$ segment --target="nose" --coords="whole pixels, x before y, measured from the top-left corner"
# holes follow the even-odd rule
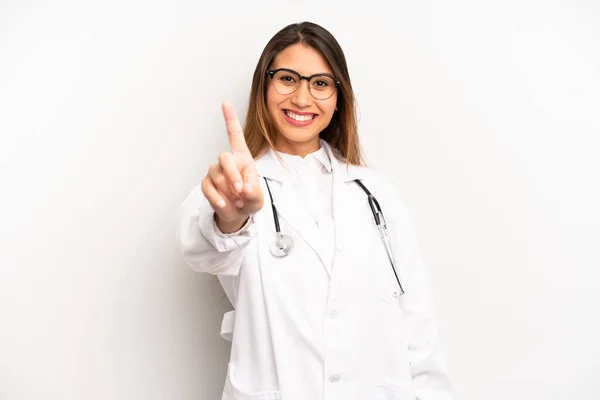
[[[300,107],[307,107],[311,105],[312,101],[312,96],[309,90],[309,83],[307,79],[302,79],[299,86],[293,94],[291,99],[292,103]]]

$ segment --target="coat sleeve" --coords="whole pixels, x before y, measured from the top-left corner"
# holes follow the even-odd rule
[[[180,206],[178,217],[176,237],[182,254],[184,258],[193,270],[218,275],[228,275],[233,276],[238,275],[245,249],[256,236],[258,231],[255,215],[251,216],[245,225],[237,232],[229,234],[222,233],[217,226],[214,217],[214,211],[202,192],[200,186],[196,186]]]
[[[417,241],[417,237],[408,213],[400,197],[389,183],[389,200],[382,210],[384,214],[389,213],[394,217],[387,220],[389,230],[392,235],[394,249],[399,271],[398,271],[405,293],[399,300],[408,324],[408,351],[411,368],[411,372],[417,400],[452,400],[451,385],[447,375],[444,356],[439,342],[433,301],[425,270]]]

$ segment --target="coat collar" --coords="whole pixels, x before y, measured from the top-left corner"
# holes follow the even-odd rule
[[[358,213],[366,212],[367,198],[358,185],[351,181],[358,179],[365,179],[369,171],[366,167],[350,165],[346,166],[346,162],[331,147],[326,141],[321,140],[321,145],[325,150],[331,162],[332,182],[332,196],[335,231],[336,248],[340,250],[350,246],[347,235],[353,231],[353,217]],[[259,176],[281,183],[281,189],[273,194],[274,204],[280,217],[308,243],[319,256],[328,275],[332,273],[325,264],[322,242],[316,225],[311,222],[311,218],[305,207],[298,199],[289,178],[289,169],[280,162],[273,150],[269,150],[255,162]]]
[[[279,153],[279,156],[283,159],[284,165],[288,166],[288,167],[304,169],[306,168],[311,169],[319,169],[324,168],[329,173],[331,173],[331,163],[330,158],[324,146],[321,146],[318,150],[310,154],[303,158],[297,155]]]
[[[336,180],[340,182],[348,182],[357,179],[364,179],[366,174],[366,168],[350,164],[346,167],[346,163],[336,150],[332,149],[328,142],[320,138],[320,144],[329,158],[331,165],[331,170]],[[289,169],[286,165],[281,163],[277,157],[274,150],[269,147],[268,151],[255,161],[259,176],[282,182],[286,181],[286,173]]]

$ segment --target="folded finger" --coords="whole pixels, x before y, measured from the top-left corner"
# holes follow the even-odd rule
[[[233,153],[227,152],[220,154],[219,159],[219,164],[229,182],[231,182],[233,187],[237,193],[241,192],[243,188],[243,184],[242,177],[237,165]]]
[[[221,195],[213,184],[211,179],[205,178],[202,182],[201,188],[204,195],[215,210],[225,208],[227,204],[223,196]]]
[[[240,209],[243,205],[243,200],[238,193],[236,193],[232,182],[229,181],[219,164],[210,168],[208,175],[217,191],[221,193],[228,201],[234,204]]]

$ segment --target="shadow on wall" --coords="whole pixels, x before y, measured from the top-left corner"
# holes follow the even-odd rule
[[[193,370],[184,373],[192,378],[184,381],[188,384],[193,381],[193,387],[186,391],[194,398],[216,399],[221,397],[224,384],[231,347],[231,342],[224,339],[220,335],[223,316],[233,308],[216,276],[193,271],[184,263],[182,267],[182,278],[187,282],[182,282],[180,286],[189,289],[184,293],[178,291],[179,300],[184,303],[185,312],[181,314],[183,319],[177,328],[186,331],[185,337],[180,344],[183,348],[185,360],[181,360],[179,366],[187,366]]]

